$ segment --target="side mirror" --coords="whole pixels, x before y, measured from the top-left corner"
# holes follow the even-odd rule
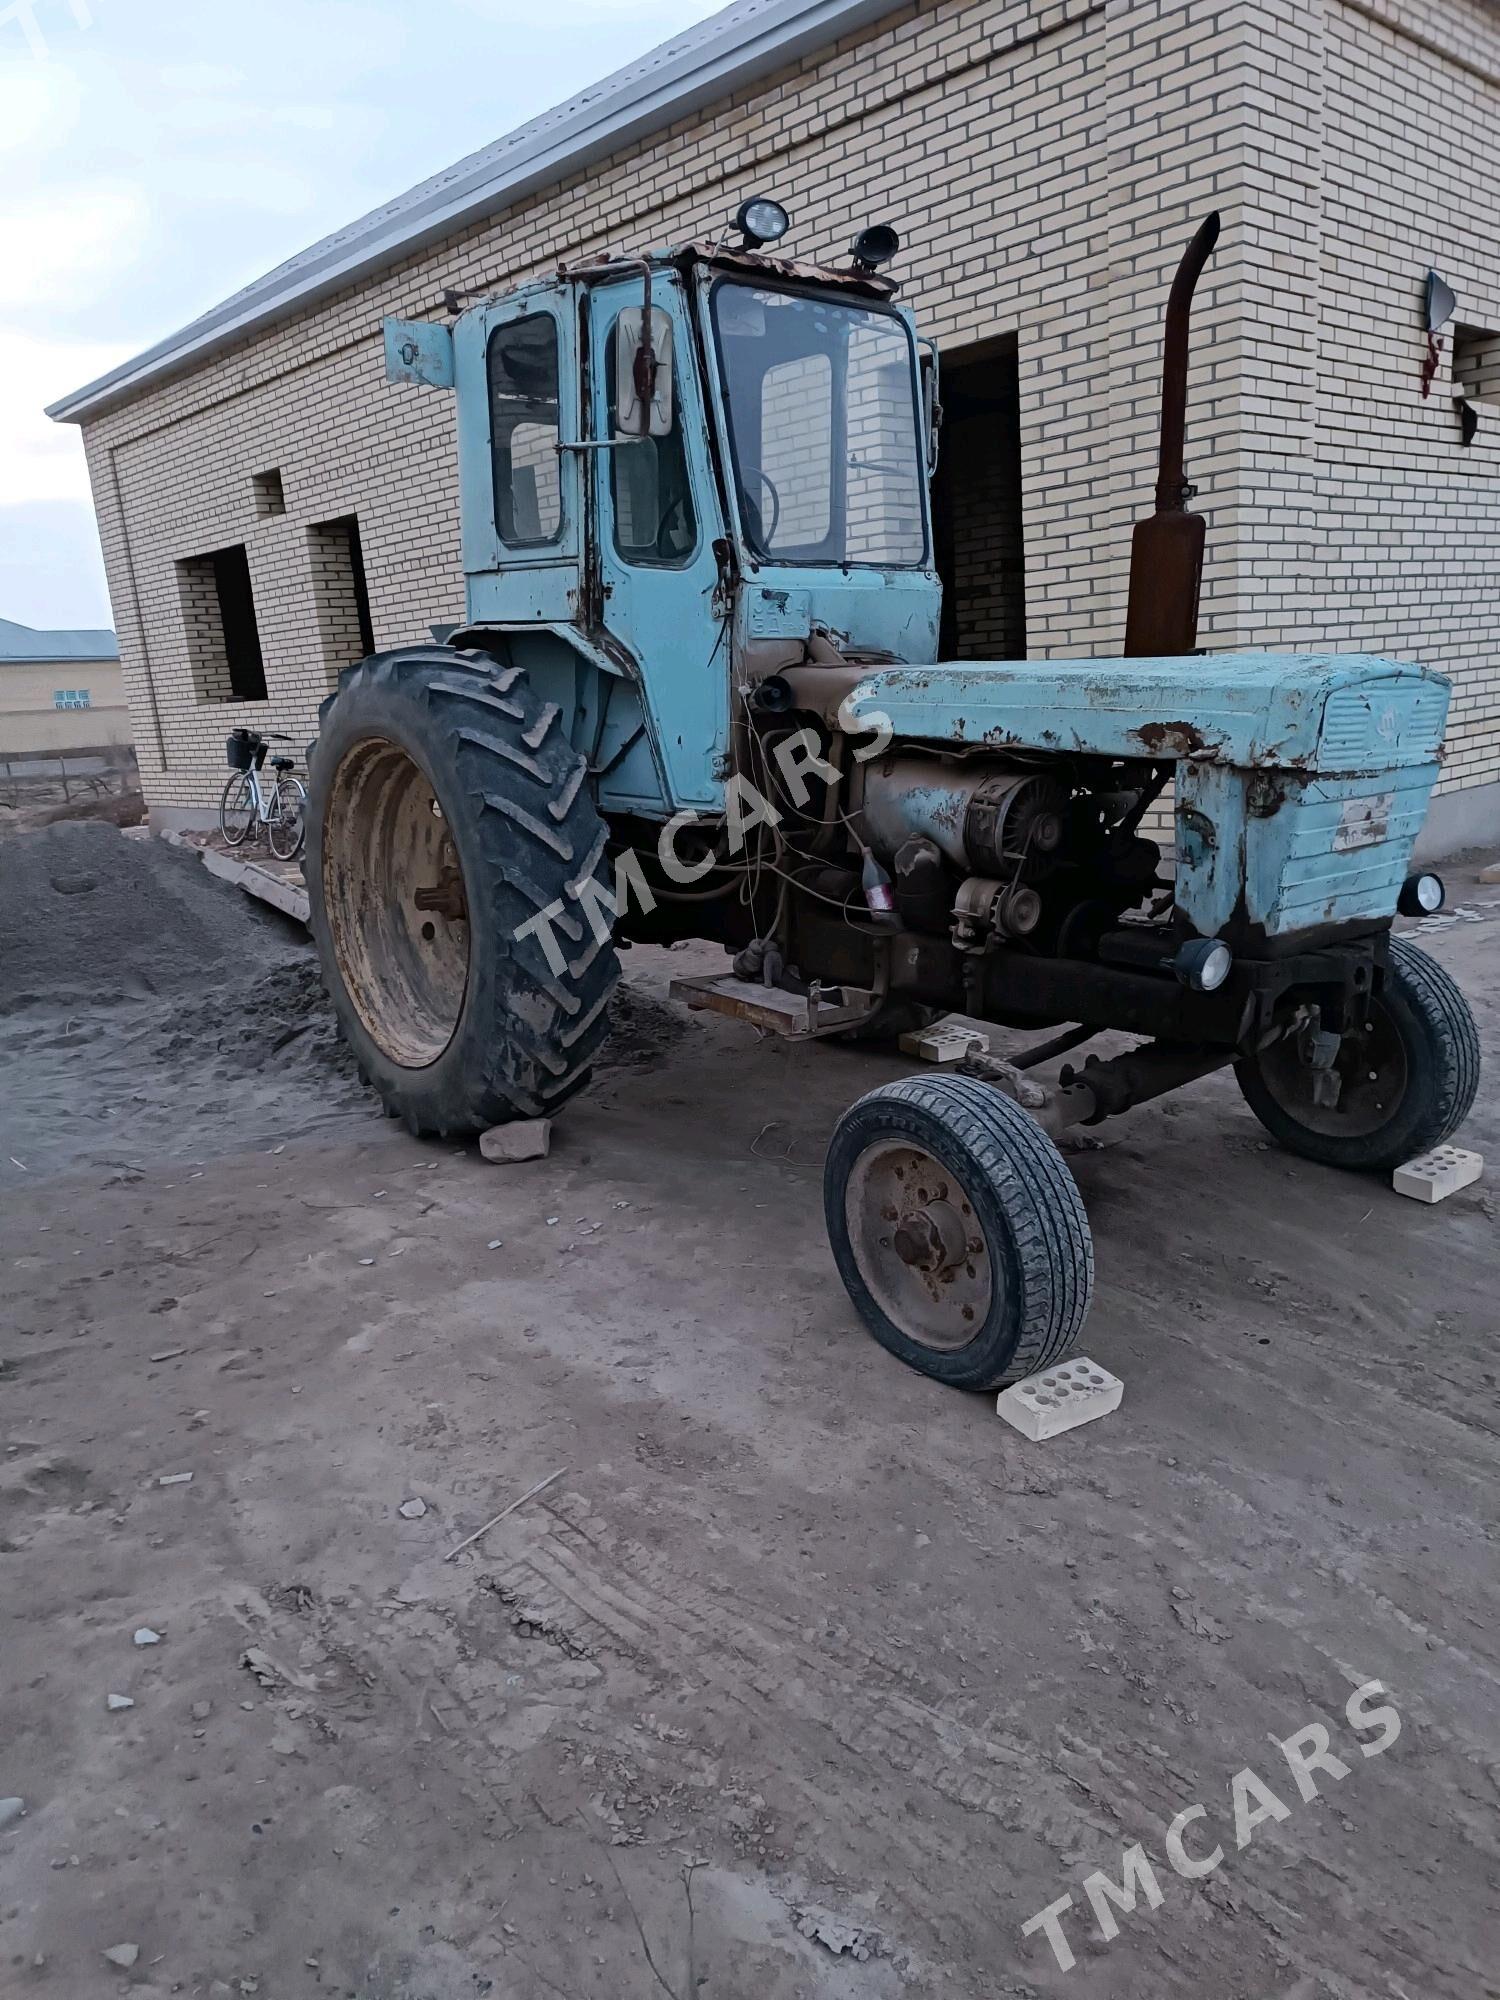
[[[673,323],[667,311],[653,305],[648,320],[640,307],[621,311],[615,332],[615,438],[669,435],[673,426]]]
[[[942,407],[939,399],[940,373],[938,350],[932,342],[924,340],[919,343],[919,363],[927,468],[929,480],[935,473],[938,463],[940,434],[942,421]]]

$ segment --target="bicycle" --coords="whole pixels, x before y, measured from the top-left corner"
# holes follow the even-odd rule
[[[241,847],[257,827],[264,828],[267,844],[275,858],[290,861],[301,852],[306,832],[306,789],[292,773],[294,759],[287,756],[269,757],[275,780],[263,787],[259,776],[273,742],[290,742],[292,738],[273,732],[263,735],[245,728],[230,733],[226,745],[230,772],[220,800],[219,828],[227,847]]]

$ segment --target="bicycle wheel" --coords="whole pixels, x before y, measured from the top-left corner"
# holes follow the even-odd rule
[[[255,805],[253,788],[249,774],[235,772],[227,779],[221,798],[219,813],[219,826],[222,837],[228,846],[237,847],[243,844],[251,832],[255,818]]]
[[[306,829],[306,791],[301,782],[294,777],[283,774],[278,779],[267,826],[267,838],[272,854],[281,860],[293,860],[302,849]]]

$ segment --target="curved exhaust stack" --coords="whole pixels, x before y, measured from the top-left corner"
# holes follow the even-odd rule
[[[1124,655],[1128,657],[1180,656],[1196,651],[1198,611],[1205,542],[1205,519],[1188,511],[1186,503],[1197,492],[1185,476],[1184,455],[1190,308],[1198,279],[1218,239],[1221,219],[1215,211],[1200,225],[1183,256],[1172,285],[1166,309],[1160,450],[1154,513],[1135,524],[1133,538]]]

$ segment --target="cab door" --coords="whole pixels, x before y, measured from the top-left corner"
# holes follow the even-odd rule
[[[682,292],[673,273],[657,273],[652,279],[653,345],[660,361],[670,349],[669,382],[657,395],[656,435],[641,435],[641,412],[631,384],[631,362],[640,339],[644,292],[641,278],[598,287],[589,307],[591,448],[604,626],[639,662],[643,692],[673,806],[721,810],[729,750],[730,658],[728,607],[716,606],[720,570],[713,545],[724,533],[708,449],[702,388]]]
[[[578,436],[579,400],[576,322],[570,289],[552,285],[464,315],[455,329],[455,368],[460,410],[460,480],[464,566],[468,581],[468,617],[477,620],[526,623],[571,622],[579,604],[582,507],[577,454],[561,447]]]

